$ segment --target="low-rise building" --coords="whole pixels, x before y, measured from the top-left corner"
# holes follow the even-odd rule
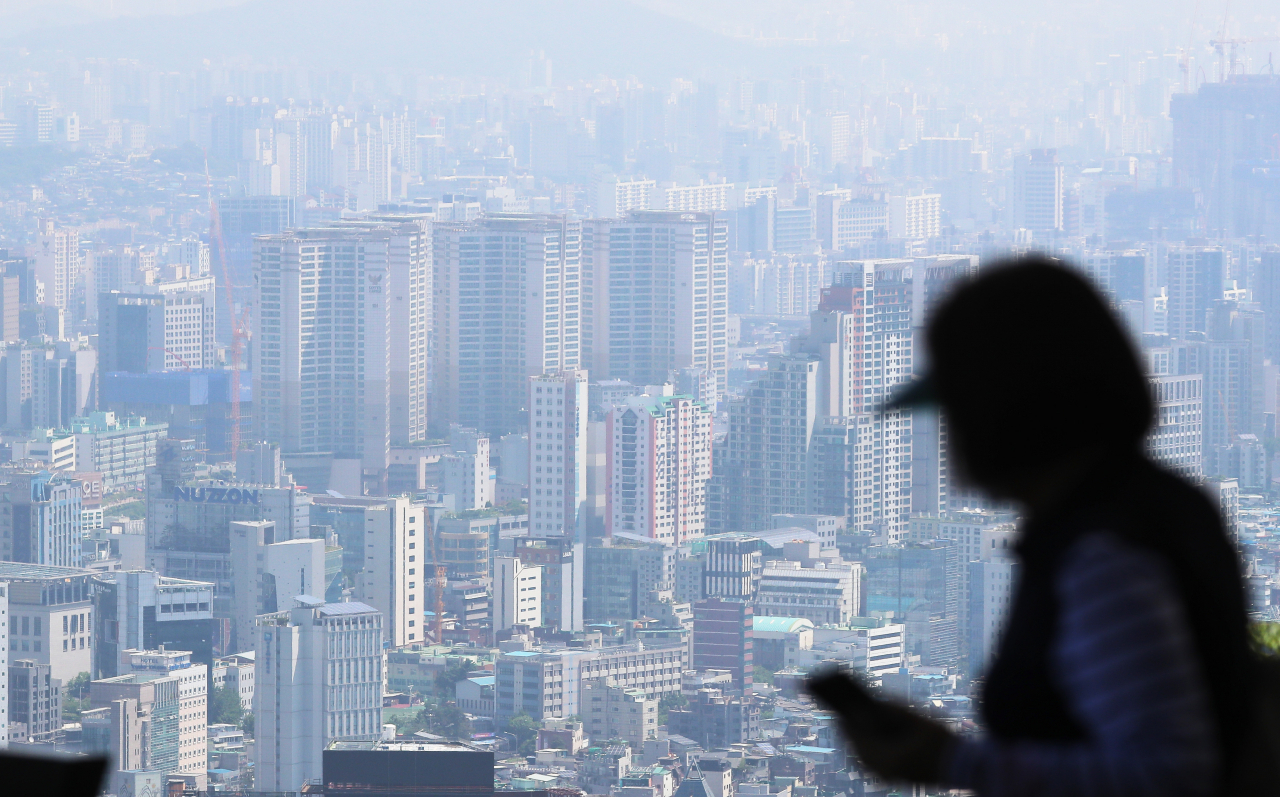
[[[807,618],[795,617],[778,617],[755,615],[753,619],[753,663],[774,671],[784,668],[789,659],[793,659],[799,651],[812,649],[814,623]]]
[[[756,612],[771,616],[803,617],[816,624],[842,624],[858,614],[861,564],[817,561],[810,568],[797,561],[772,560],[766,562],[761,574],[755,602]]]
[[[759,738],[759,707],[751,696],[727,696],[720,689],[701,689],[688,705],[680,709],[673,709],[668,712],[668,731],[695,740],[707,751],[749,741]]]
[[[29,659],[20,659],[10,662],[8,670],[8,692],[9,740],[14,741],[49,741],[62,726],[62,681],[51,676],[51,666]]]
[[[680,691],[682,673],[688,666],[688,647],[682,644],[661,647],[642,644],[632,644],[606,648],[582,649],[544,649],[509,651],[500,654],[496,663],[496,718],[501,723],[522,712],[536,719],[580,715],[582,683],[596,679],[609,679],[613,685],[626,689],[639,689],[654,698]]]
[[[81,673],[92,673],[92,653],[94,646],[94,573],[79,568],[0,561],[0,582],[8,582],[8,645],[10,656],[50,665],[50,676],[65,683]]]
[[[213,667],[212,684],[214,688],[230,688],[235,690],[239,697],[242,710],[246,712],[252,712],[255,680],[255,653],[251,651],[221,657],[216,660]]]
[[[148,423],[146,418],[141,416],[118,417],[114,412],[93,412],[89,416],[73,419],[69,427],[76,439],[77,466],[79,470],[102,473],[104,491],[110,492],[144,486],[146,468],[156,466],[157,442],[167,436],[169,426],[164,423]]]
[[[581,712],[588,736],[594,741],[601,742],[614,739],[626,740],[634,749],[642,749],[644,740],[655,738],[658,724],[658,700],[648,696],[643,689],[629,689],[611,685],[607,679],[597,679],[582,683]]]
[[[462,711],[476,715],[492,717],[494,712],[494,695],[496,678],[491,675],[471,677],[459,682],[455,686],[456,703]]]

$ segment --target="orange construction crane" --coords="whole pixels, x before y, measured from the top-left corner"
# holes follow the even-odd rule
[[[426,512],[426,532],[429,537],[434,575],[434,606],[433,635],[436,644],[443,644],[443,618],[444,608],[443,593],[447,586],[447,567],[439,561],[439,551],[430,508]]]
[[[225,291],[227,316],[231,331],[230,359],[231,371],[230,377],[231,423],[230,453],[233,459],[241,444],[241,414],[240,391],[241,358],[244,340],[248,337],[244,317],[236,315],[230,268],[226,260],[225,244],[217,204],[214,198],[206,151],[205,156],[205,173],[210,212],[210,241],[216,245],[218,261],[221,267],[223,284]]]

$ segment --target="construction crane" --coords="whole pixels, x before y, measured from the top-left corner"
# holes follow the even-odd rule
[[[230,452],[233,459],[241,444],[241,414],[240,391],[241,359],[243,344],[247,334],[243,316],[236,316],[230,268],[226,258],[226,250],[217,203],[214,198],[206,150],[204,163],[210,214],[210,241],[216,246],[218,261],[221,266],[228,322],[231,330],[230,360],[231,370],[230,376],[231,430]]]
[[[433,636],[436,644],[443,644],[443,621],[444,605],[443,596],[447,583],[447,567],[440,562],[438,546],[431,511],[429,506],[425,512],[426,518],[426,532],[429,538],[434,576],[434,601]]]
[[[186,372],[190,372],[192,370],[190,366],[180,354],[166,347],[148,347],[147,351],[161,351],[177,360],[183,367]]]
[[[1187,94],[1190,90],[1190,69],[1191,51],[1195,34],[1195,25],[1199,10],[1199,0],[1195,1],[1193,8],[1188,36],[1188,42],[1186,48],[1180,48],[1178,58],[1178,65],[1182,75],[1182,93]]]
[[[1253,37],[1249,38],[1219,38],[1210,41],[1210,45],[1214,48],[1219,60],[1219,82],[1224,82],[1229,77],[1236,73],[1239,62],[1239,50],[1241,46],[1251,43],[1280,41],[1277,37]]]

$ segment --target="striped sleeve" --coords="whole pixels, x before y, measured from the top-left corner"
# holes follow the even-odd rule
[[[1059,633],[1053,651],[1053,675],[1078,721],[1087,729],[1090,739],[1083,743],[1058,744],[986,740],[957,742],[949,753],[947,771],[952,786],[973,789],[983,797],[1198,797],[1215,793],[1219,763],[1212,709],[1191,636],[1168,566],[1162,560],[1103,531],[1084,536],[1069,550],[1056,586],[1061,608]]]

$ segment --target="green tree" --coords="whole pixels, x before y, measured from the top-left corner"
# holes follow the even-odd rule
[[[511,718],[506,729],[515,736],[517,741],[517,752],[522,755],[532,755],[536,748],[536,740],[539,724],[527,714],[523,712]]]
[[[1272,622],[1258,622],[1251,625],[1251,635],[1254,648],[1263,655],[1274,656],[1280,655],[1280,623]]]
[[[774,672],[760,665],[756,665],[753,670],[753,682],[758,683],[765,684],[770,686],[774,686]]]
[[[427,729],[431,732],[445,737],[452,740],[464,740],[469,738],[472,732],[471,725],[464,712],[453,703],[440,703],[429,710],[425,709],[421,712],[427,715]]]
[[[235,689],[231,687],[215,687],[210,695],[208,716],[210,724],[229,724],[238,725],[244,713],[239,696]]]
[[[685,706],[689,703],[682,693],[678,692],[664,694],[659,700],[658,722],[661,726],[667,723],[669,710],[673,708],[680,708]]]
[[[241,718],[240,727],[250,738],[254,737],[254,731],[255,727],[254,716],[251,712],[245,712]]]
[[[63,722],[79,722],[82,713],[89,705],[89,690],[90,676],[88,672],[81,672],[65,684],[63,688]]]
[[[476,667],[473,659],[462,658],[449,663],[444,670],[437,675],[434,682],[435,694],[442,701],[451,701],[456,699],[456,683],[467,678],[467,673]]]

